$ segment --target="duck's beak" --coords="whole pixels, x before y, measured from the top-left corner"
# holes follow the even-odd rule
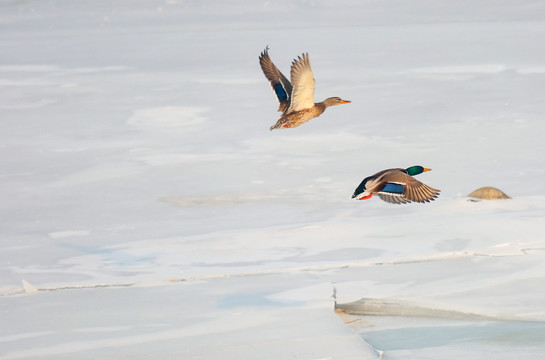
[[[423,172],[430,171],[433,169],[425,168],[424,167]]]
[[[352,102],[348,100],[342,100],[341,104],[345,104],[350,103]]]

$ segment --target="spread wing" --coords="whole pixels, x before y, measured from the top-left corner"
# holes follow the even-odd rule
[[[287,112],[290,113],[310,108],[314,106],[314,96],[315,82],[308,54],[306,53],[294,60],[291,69],[291,80],[293,88],[291,95],[291,104]]]
[[[390,182],[386,182],[382,188],[377,194],[382,200],[391,203],[397,204],[401,204],[410,203],[411,201],[405,198],[404,195],[405,189],[405,185],[401,183]]]
[[[377,193],[380,199],[389,203],[398,204],[404,204],[412,202],[406,199],[401,195],[395,194],[393,194]]]
[[[410,183],[405,187],[405,191],[404,196],[408,200],[421,203],[429,202],[434,200],[439,196],[440,190],[435,189],[413,178],[414,183]]]
[[[261,54],[259,58],[260,65],[264,74],[269,81],[270,85],[278,99],[279,105],[278,111],[282,112],[286,112],[290,106],[291,95],[292,91],[292,86],[289,81],[279,70],[274,64],[271,60],[268,53],[268,46]]]
[[[401,172],[395,172],[385,178],[384,186],[377,194],[381,199],[387,202],[397,204],[402,204],[412,202],[416,202],[423,203],[432,201],[438,197],[440,190],[435,189],[417,180],[408,174]]]

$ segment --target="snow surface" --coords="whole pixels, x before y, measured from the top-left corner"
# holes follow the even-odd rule
[[[0,199],[0,359],[483,359],[542,359],[545,345],[545,157],[545,1],[349,1],[302,0],[298,1],[140,0],[134,1],[0,0]],[[269,132],[278,117],[274,97],[258,65],[257,56],[268,44],[273,61],[287,75],[292,58],[308,51],[316,75],[316,101],[337,95],[353,103],[329,109],[320,117],[295,129]],[[375,198],[359,202],[349,198],[361,179],[385,168],[416,165],[433,168],[418,178],[443,192],[435,203],[393,206]],[[373,298],[381,313],[377,315],[336,314],[333,307]],[[511,196],[511,200],[473,202],[464,196],[482,186],[495,186]]]

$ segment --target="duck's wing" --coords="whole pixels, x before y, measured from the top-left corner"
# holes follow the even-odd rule
[[[290,75],[293,88],[291,95],[291,104],[287,112],[290,113],[310,108],[314,106],[314,97],[315,81],[308,54],[307,52],[293,61]]]
[[[423,203],[432,201],[439,196],[440,190],[431,187],[413,178],[413,182],[408,183],[405,187],[405,191],[404,196],[405,198],[415,202]]]
[[[377,192],[377,195],[384,201],[395,204],[403,204],[412,202],[404,197],[405,188],[405,184],[401,183],[391,182],[384,182],[381,186],[381,190]]]
[[[412,202],[416,202],[423,203],[433,201],[439,194],[440,190],[435,189],[417,180],[411,176],[405,173],[396,171],[384,178],[384,186],[376,193],[381,199],[387,202],[398,204],[402,204]]]
[[[378,192],[377,194],[381,200],[382,200],[389,203],[398,204],[404,204],[412,202],[408,200],[400,194],[395,194]]]
[[[285,113],[290,106],[291,95],[292,91],[292,86],[288,79],[283,75],[270,59],[268,52],[268,47],[260,54],[259,61],[260,65],[264,74],[269,81],[271,87],[275,93],[279,103],[278,111]]]

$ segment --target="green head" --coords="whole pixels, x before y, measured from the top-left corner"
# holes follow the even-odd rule
[[[426,171],[430,171],[432,169],[421,167],[423,166],[413,166],[408,168],[407,167],[406,171],[408,175],[412,176],[420,174]]]

